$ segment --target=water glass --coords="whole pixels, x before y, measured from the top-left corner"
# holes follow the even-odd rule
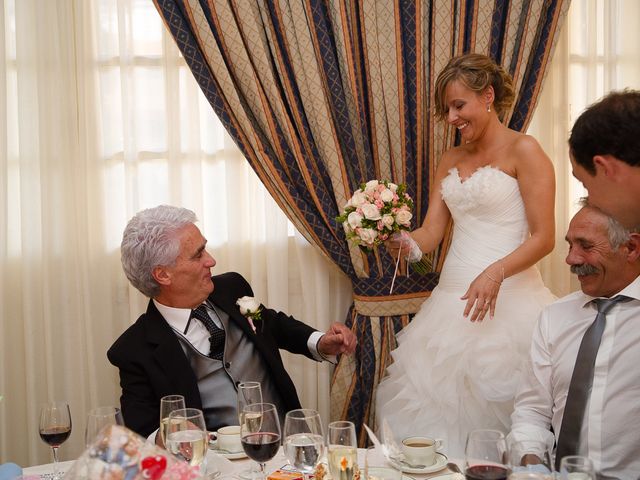
[[[524,440],[522,441],[512,442],[509,446],[509,463],[512,473],[523,472],[539,473],[545,475],[550,478],[553,471],[553,465],[551,451],[548,445],[544,442],[536,440]]]
[[[208,448],[208,435],[202,411],[198,409],[189,408],[175,410],[170,413],[166,433],[166,447],[168,451],[178,458],[187,462],[192,466],[199,466],[202,472],[204,469],[204,462]]]
[[[364,472],[365,480],[402,480],[402,472],[398,467],[388,462],[385,457],[384,454],[374,447],[369,447],[365,453],[365,459]]]
[[[308,409],[296,409],[286,413],[284,425],[284,452],[291,465],[302,473],[305,479],[310,474],[315,472],[315,468],[324,452],[324,437],[320,415],[316,410]]]
[[[354,473],[358,470],[357,459],[357,440],[354,423],[349,421],[335,421],[328,425],[327,443],[328,453],[328,464],[331,475],[334,480],[352,480]]]
[[[565,480],[595,480],[595,472],[593,463],[588,457],[573,455],[575,456],[566,456],[561,459],[560,466],[560,479]]]
[[[85,431],[85,447],[89,447],[94,441],[100,432],[108,426],[113,425],[119,425],[124,426],[124,420],[120,409],[112,406],[105,406],[95,408],[89,411]]]

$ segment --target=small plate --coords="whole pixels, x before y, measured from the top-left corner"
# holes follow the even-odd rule
[[[434,464],[423,468],[412,468],[392,460],[395,466],[405,473],[424,474],[436,472],[446,468],[447,464],[447,456],[441,453],[436,453],[436,460]]]
[[[438,475],[433,477],[429,477],[429,480],[456,480],[463,479],[465,478],[463,474],[457,473],[448,472],[441,475]]]
[[[243,450],[236,452],[229,452],[216,449],[216,441],[209,441],[209,451],[213,452],[229,460],[233,460],[238,459],[247,458],[247,454]]]

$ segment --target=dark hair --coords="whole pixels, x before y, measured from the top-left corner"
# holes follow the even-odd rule
[[[597,102],[588,107],[578,118],[574,124],[569,139],[569,148],[575,162],[580,165],[593,175],[595,171],[593,157],[597,155],[610,155],[632,166],[640,166],[640,91],[627,89],[623,91],[613,91]]]
[[[445,119],[447,110],[445,96],[447,84],[459,79],[468,89],[480,94],[489,86],[493,87],[494,93],[494,101],[493,106],[500,119],[511,106],[515,97],[512,78],[501,66],[497,64],[488,56],[475,53],[469,53],[452,58],[438,75],[435,85],[435,111],[437,118]]]

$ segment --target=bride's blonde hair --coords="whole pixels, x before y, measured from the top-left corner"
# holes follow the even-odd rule
[[[447,114],[447,107],[445,97],[446,86],[452,81],[459,80],[468,88],[480,95],[488,86],[492,86],[494,91],[494,98],[493,107],[500,119],[511,106],[515,97],[512,78],[501,66],[496,64],[491,58],[485,55],[474,53],[469,53],[452,58],[438,76],[435,83],[435,114],[440,119],[445,119]]]

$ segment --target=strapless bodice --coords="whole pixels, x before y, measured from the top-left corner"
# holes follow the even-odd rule
[[[452,168],[442,182],[442,196],[450,211],[454,222],[453,237],[439,284],[446,288],[448,282],[455,281],[455,287],[466,284],[489,264],[515,250],[530,235],[524,207],[517,180],[498,168],[487,166],[477,169],[468,179],[462,181],[456,168]],[[515,279],[508,283],[513,284]]]

